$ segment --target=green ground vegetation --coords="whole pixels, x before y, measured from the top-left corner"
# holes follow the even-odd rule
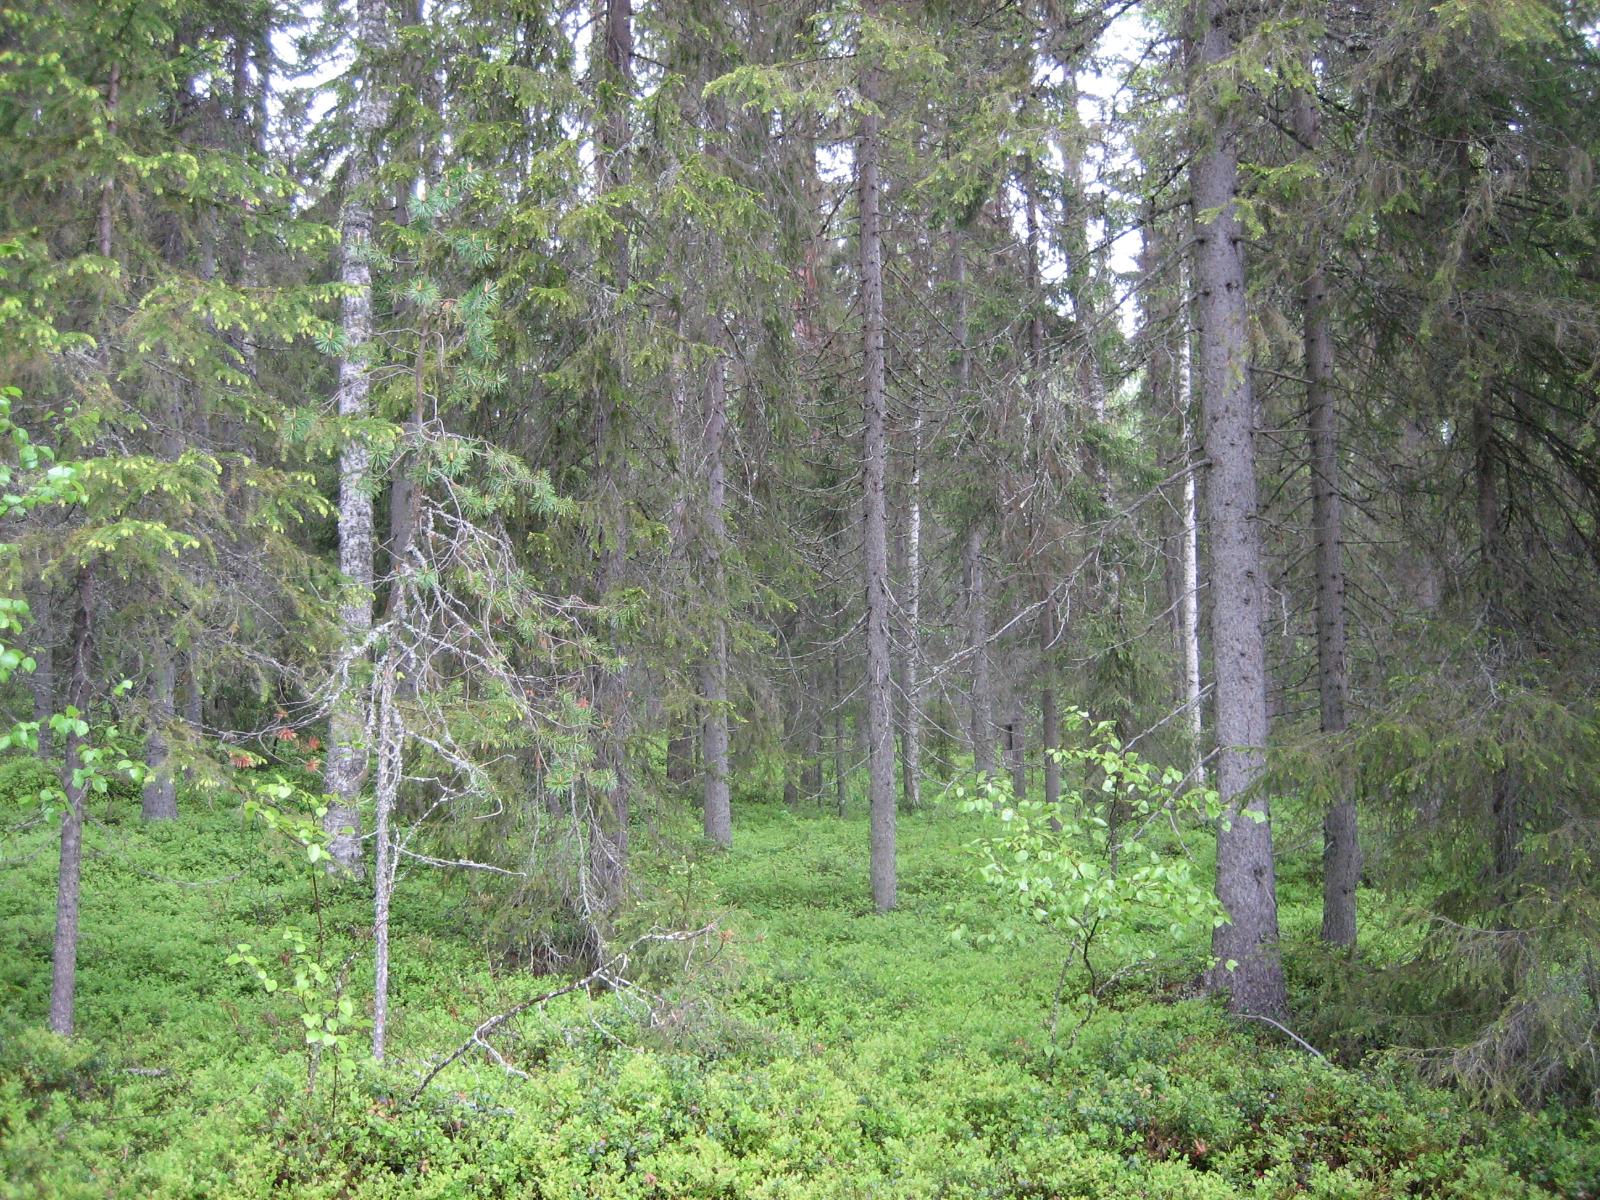
[[[984,885],[972,843],[993,830],[993,818],[947,799],[902,819],[901,908],[883,917],[870,912],[865,884],[866,821],[745,799],[735,853],[703,853],[668,820],[638,858],[642,898],[628,918],[641,930],[716,922],[717,934],[694,945],[656,943],[629,964],[638,989],[572,994],[529,1010],[488,1038],[505,1066],[475,1047],[414,1096],[425,1072],[487,1017],[561,984],[487,953],[488,909],[474,882],[431,872],[408,879],[396,919],[390,1062],[378,1069],[365,1060],[367,895],[357,884],[321,890],[320,930],[303,851],[225,805],[186,804],[182,821],[142,825],[135,796],[112,793],[96,802],[89,833],[79,991],[80,1035],[70,1043],[43,1032],[54,875],[51,825],[41,822],[4,846],[10,866],[0,908],[0,1197],[544,1197],[553,1198],[1114,1197],[1585,1197],[1600,1179],[1600,1129],[1553,1113],[1489,1116],[1417,1080],[1402,1058],[1319,1060],[1267,1026],[1238,1024],[1190,987],[1206,956],[1203,933],[1180,945],[1152,928],[1153,961],[1088,1004],[1072,971],[1056,1000],[1067,939],[1046,927],[1012,927]],[[1281,891],[1289,961],[1302,1008],[1313,1008],[1327,968],[1315,944],[1317,892],[1311,863],[1287,862]],[[336,1017],[308,1088],[306,997]],[[8,766],[7,785],[27,788],[27,767]],[[303,978],[310,961],[327,964],[326,981]],[[270,992],[237,947],[278,983]]]

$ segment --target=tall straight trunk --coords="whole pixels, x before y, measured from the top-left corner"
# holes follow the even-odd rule
[[[405,681],[411,677],[417,665],[409,654],[392,647],[384,653],[378,668],[376,716],[376,774],[374,792],[374,982],[372,1044],[373,1059],[381,1062],[385,1058],[389,1012],[390,946],[390,915],[397,872],[396,841],[392,827],[403,775],[404,731],[398,704],[406,690]],[[396,622],[403,628],[408,614],[404,592],[397,597]]]
[[[1093,288],[1093,221],[1085,179],[1085,163],[1078,147],[1089,145],[1087,134],[1078,117],[1077,99],[1079,92],[1075,60],[1062,62],[1065,111],[1073,127],[1064,143],[1066,151],[1062,174],[1067,222],[1064,232],[1067,275],[1065,282],[1073,316],[1074,375],[1080,401],[1087,406],[1089,420],[1097,428],[1104,426],[1107,418],[1107,392],[1097,353],[1100,320]],[[1110,472],[1102,456],[1086,443],[1083,452],[1084,466],[1095,483],[1103,514],[1110,514],[1113,502]],[[1115,562],[1104,572],[1110,598],[1114,598],[1121,576],[1121,566]],[[1102,547],[1094,546],[1093,555],[1098,562]]]
[[[1178,551],[1173,557],[1179,575],[1173,588],[1173,633],[1178,640],[1184,720],[1189,736],[1189,779],[1195,787],[1205,787],[1205,714],[1200,673],[1200,531],[1194,427],[1195,394],[1189,367],[1190,333],[1194,308],[1187,297],[1188,276],[1181,263],[1174,265],[1174,281],[1164,287],[1154,280],[1170,251],[1154,211],[1148,211],[1142,270],[1154,302],[1149,317],[1150,387],[1153,405],[1178,412],[1178,446],[1184,472],[1178,498]]]
[[[820,805],[823,780],[821,734],[821,711],[813,710],[808,713],[805,748],[805,764],[801,774],[802,788],[807,796],[816,800]]]
[[[171,820],[177,818],[176,781],[169,761],[171,753],[170,739],[176,712],[178,664],[171,625],[165,624],[156,626],[151,648],[152,661],[149,682],[150,725],[145,748],[146,777],[142,791],[141,815],[145,821]],[[201,406],[191,390],[187,422],[177,392],[169,393],[159,427],[159,453],[166,462],[174,462],[181,456],[187,431],[184,425],[199,425],[193,418]],[[210,281],[215,275],[214,220],[206,219],[202,243],[201,278]]]
[[[1060,720],[1057,705],[1054,662],[1060,635],[1058,610],[1049,581],[1045,580],[1042,584],[1040,619],[1041,684],[1040,688],[1044,794],[1047,810],[1053,813],[1061,800],[1061,766],[1056,754],[1060,746]]]
[[[598,907],[608,913],[620,902],[625,879],[629,837],[630,797],[626,760],[627,698],[626,665],[597,673],[594,690],[598,765],[609,773],[611,782],[600,811],[594,813],[590,835],[590,865]],[[601,189],[611,191],[627,187],[631,175],[626,150],[630,135],[629,103],[633,90],[632,62],[634,49],[631,0],[605,0],[603,66],[598,106],[602,114],[598,165]],[[604,601],[623,585],[627,566],[629,532],[624,496],[627,471],[626,457],[614,445],[619,414],[611,389],[602,388],[595,421],[595,451],[605,525],[597,590]],[[611,246],[611,285],[619,298],[627,292],[631,271],[631,250],[626,222],[620,222]],[[626,659],[620,629],[612,627],[612,650],[625,665]],[[626,376],[626,363],[618,363],[619,376]]]
[[[1190,366],[1190,330],[1192,307],[1186,297],[1188,279],[1181,263],[1171,265],[1172,277],[1165,284],[1160,278],[1170,252],[1163,227],[1151,206],[1147,208],[1141,266],[1147,295],[1146,334],[1151,408],[1157,411],[1171,409],[1178,415],[1180,460],[1184,468],[1177,507],[1179,527],[1175,535],[1178,550],[1169,558],[1177,573],[1171,591],[1175,638],[1181,666],[1181,697],[1191,756],[1190,781],[1203,788],[1206,778],[1203,730],[1199,588],[1199,537],[1194,435],[1192,425],[1194,403]]]
[[[147,773],[142,795],[142,818],[147,821],[172,820],[178,816],[174,775],[169,762],[170,755],[169,732],[175,716],[177,672],[176,653],[165,639],[158,636],[153,650],[154,658],[150,689],[151,725],[146,748]]]
[[[1320,261],[1320,246],[1312,244],[1309,271],[1302,287],[1303,338],[1309,419],[1312,508],[1316,558],[1318,674],[1321,730],[1332,737],[1347,729],[1348,674],[1346,657],[1345,594],[1337,418],[1333,383],[1334,352],[1329,320],[1326,284]],[[1357,937],[1357,888],[1361,864],[1355,796],[1340,795],[1324,817],[1324,860],[1322,938],[1332,945],[1354,947]],[[1315,151],[1320,140],[1320,119],[1312,97],[1306,91],[1295,92],[1293,117],[1296,134],[1305,150]]]
[[[369,769],[359,677],[371,628],[374,578],[374,516],[369,480],[371,461],[369,448],[361,436],[353,435],[340,448],[339,565],[349,590],[338,614],[349,673],[332,708],[323,783],[330,799],[324,822],[334,869],[358,875],[362,872],[359,799]],[[359,421],[369,417],[371,381],[366,360],[374,333],[370,244],[374,225],[371,193],[377,174],[379,140],[389,120],[391,98],[374,65],[369,66],[356,112],[353,147],[347,170],[346,191],[341,218],[340,282],[346,286],[341,321],[346,353],[340,362],[338,409],[342,420]],[[357,38],[368,55],[381,55],[390,41],[386,0],[360,0],[357,11]]]
[[[1196,129],[1204,140],[1191,165],[1191,199],[1195,216],[1195,260],[1199,324],[1199,379],[1203,398],[1206,452],[1210,462],[1207,490],[1219,760],[1218,783],[1224,814],[1218,833],[1216,891],[1228,918],[1213,935],[1213,987],[1227,992],[1231,1011],[1281,1017],[1286,1011],[1286,992],[1279,948],[1272,838],[1268,800],[1261,786],[1268,730],[1261,552],[1257,519],[1258,491],[1255,470],[1255,410],[1248,357],[1249,336],[1243,239],[1236,202],[1239,120],[1237,103],[1204,114]],[[1196,7],[1196,71],[1191,83],[1198,92],[1234,51],[1235,43],[1221,0],[1198,0]]]
[[[718,353],[709,365],[705,394],[704,433],[707,484],[703,574],[713,608],[710,651],[702,667],[702,687],[706,708],[703,738],[705,764],[703,818],[705,838],[725,848],[732,844],[729,772],[728,653],[725,541],[726,486],[724,456],[727,422],[725,359]]]
[[[48,1019],[50,1030],[70,1038],[75,1027],[75,984],[79,929],[82,847],[88,784],[77,779],[77,772],[84,766],[83,753],[87,737],[75,732],[67,732],[60,780],[67,800],[62,818],[52,965],[52,982]],[[92,566],[80,567],[75,588],[75,608],[68,646],[69,662],[68,707],[87,722],[92,689],[91,668],[95,578]]]
[[[886,490],[886,420],[887,416],[884,306],[879,167],[878,67],[870,62],[861,77],[861,94],[869,109],[862,114],[858,150],[858,179],[863,327],[865,436],[863,470],[864,512],[864,584],[866,593],[867,717],[870,817],[870,872],[873,903],[880,913],[894,908],[896,900],[896,813],[890,660]],[[875,4],[868,0],[867,15],[875,16]]]
[[[983,558],[984,536],[976,520],[969,528],[963,551],[969,652],[972,658],[969,733],[975,773],[980,782],[996,775],[994,703],[990,670],[988,608]],[[953,329],[957,360],[956,388],[958,405],[963,405],[970,399],[973,361],[970,334],[970,297],[968,292],[964,239],[959,229],[954,237],[952,270],[955,298]]]
[[[833,742],[833,769],[836,813],[841,818],[845,815],[847,804],[847,752],[845,742],[845,724],[842,646],[836,643],[832,654],[832,687],[833,699],[832,720]]]
[[[972,656],[970,733],[975,770],[980,781],[996,775],[994,721],[994,705],[990,667],[988,614],[983,557],[983,533],[975,524],[969,529],[964,554],[969,652]]]
[[[1473,408],[1472,429],[1476,499],[1486,623],[1498,658],[1502,655],[1507,622],[1505,560],[1501,527],[1500,464],[1496,449],[1491,376],[1484,380]],[[1520,861],[1520,796],[1514,772],[1504,764],[1490,772],[1490,840],[1492,876],[1501,904],[1513,899],[1512,877]]]
[[[1182,501],[1181,594],[1179,600],[1179,610],[1184,668],[1184,689],[1189,737],[1192,753],[1191,780],[1196,787],[1205,787],[1207,777],[1200,639],[1199,516],[1197,498],[1197,466],[1192,424],[1187,406],[1182,415],[1181,432],[1186,469],[1182,486]],[[1187,356],[1185,352],[1185,371],[1187,375]]]
[[[82,848],[88,785],[77,776],[84,767],[85,735],[67,732],[60,777],[66,803],[62,818],[52,959],[52,981],[48,1017],[49,1029],[70,1038],[75,1028],[75,993],[81,890]],[[78,569],[74,590],[74,612],[67,645],[68,659],[67,706],[70,714],[87,723],[92,692],[91,669],[95,615],[95,569],[87,563]],[[96,244],[101,258],[110,259],[113,252],[113,212],[114,180],[108,176],[101,185],[96,214]],[[120,64],[111,64],[106,91],[107,128],[115,134],[120,93]],[[110,338],[103,338],[100,345],[99,365],[110,377]]]
[[[923,709],[921,666],[920,606],[921,602],[922,468],[923,416],[920,406],[913,417],[906,499],[907,505],[904,556],[905,571],[903,607],[905,631],[904,650],[900,663],[902,704],[904,708],[901,754],[902,778],[902,801],[908,809],[920,808],[920,791]]]
[[[1060,730],[1056,696],[1056,660],[1061,632],[1058,607],[1047,558],[1037,573],[1040,596],[1039,631],[1039,682],[1044,798],[1048,811],[1054,812],[1061,795],[1061,766],[1055,755],[1059,748]],[[1028,327],[1029,377],[1035,393],[1033,412],[1040,418],[1049,400],[1045,379],[1046,369],[1040,262],[1040,227],[1037,196],[1033,178],[1033,164],[1030,157],[1027,166],[1026,212],[1028,293],[1031,311]],[[1043,455],[1042,438],[1035,438],[1037,452]],[[1042,476],[1042,462],[1036,465],[1036,475]]]

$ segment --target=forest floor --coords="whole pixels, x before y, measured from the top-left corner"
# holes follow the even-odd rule
[[[1049,1030],[1063,947],[1044,934],[957,944],[952,928],[992,929],[968,843],[977,821],[941,808],[901,818],[901,908],[882,918],[866,906],[866,819],[740,803],[732,854],[686,853],[688,827],[637,839],[646,900],[630,918],[639,929],[718,922],[714,951],[661,942],[633,964],[653,995],[571,995],[525,1013],[490,1040],[515,1075],[474,1050],[412,1098],[420,1079],[480,1021],[555,986],[550,978],[492,963],[482,948],[494,927],[465,883],[419,872],[403,880],[397,901],[391,1061],[371,1067],[359,1027],[344,1036],[348,1056],[323,1055],[310,1094],[286,926],[316,939],[307,870],[234,813],[195,806],[176,824],[146,828],[128,799],[104,801],[88,839],[77,1038],[69,1044],[42,1032],[55,878],[49,829],[10,838],[0,899],[0,1197],[533,1197],[655,1198],[1012,1197],[1588,1197],[1600,1176],[1600,1135],[1554,1114],[1486,1117],[1379,1058],[1339,1067],[1304,1052],[1266,1026],[1241,1026],[1186,990],[1183,970],[1138,980],[1084,1019],[1072,999]],[[327,902],[323,956],[336,967],[351,953],[345,990],[359,1013],[370,993],[362,888],[343,887]],[[1289,955],[1314,926],[1314,889],[1288,869],[1283,890]],[[272,994],[228,955],[246,941],[281,985]],[[1176,964],[1201,962],[1203,947],[1178,948]]]

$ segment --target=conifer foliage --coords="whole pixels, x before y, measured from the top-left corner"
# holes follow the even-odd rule
[[[1597,855],[1600,851],[1600,462],[1596,397],[1600,12],[1589,0],[1184,0],[1180,3],[629,0],[517,4],[368,0],[313,6],[70,0],[0,8],[0,463],[0,684],[6,756],[39,760],[53,777],[14,818],[60,827],[50,996],[26,998],[58,1034],[73,1035],[86,838],[135,792],[140,820],[182,832],[194,809],[241,803],[317,865],[316,893],[370,901],[371,1055],[384,1060],[405,1001],[389,932],[419,875],[462,891],[505,960],[629,988],[620,967],[661,899],[648,871],[691,814],[691,851],[737,860],[748,805],[869,815],[851,882],[867,920],[902,907],[898,822],[1026,819],[981,844],[1011,910],[1064,929],[1103,997],[1094,957],[1151,904],[1193,904],[1157,922],[1195,945],[1186,978],[1261,1025],[1360,1051],[1405,1045],[1434,1076],[1498,1101],[1600,1096]],[[1281,922],[1278,890],[1310,846],[1321,938]],[[353,1021],[334,990],[316,998],[318,1055]],[[351,979],[300,938],[330,990]]]

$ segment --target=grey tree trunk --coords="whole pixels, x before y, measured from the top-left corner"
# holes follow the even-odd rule
[[[176,655],[171,645],[159,636],[153,649],[154,661],[150,685],[151,725],[146,746],[147,773],[142,795],[142,818],[147,821],[171,820],[177,817],[175,778],[169,762],[170,754],[169,733],[175,714],[177,672]]]
[[[896,808],[890,658],[886,491],[886,396],[885,329],[879,179],[878,67],[870,62],[861,77],[861,95],[869,108],[863,113],[857,154],[863,325],[865,434],[863,472],[864,506],[864,582],[866,593],[867,714],[870,816],[870,874],[873,903],[880,913],[894,908],[896,901]],[[868,0],[867,15],[875,16],[875,4]]]
[[[1053,812],[1061,800],[1061,766],[1055,754],[1060,745],[1060,721],[1057,706],[1055,679],[1055,658],[1060,635],[1057,606],[1048,581],[1042,583],[1045,594],[1041,598],[1040,622],[1041,680],[1040,692],[1044,790],[1044,799],[1048,809]]]
[[[1181,432],[1187,469],[1182,486],[1182,512],[1184,524],[1181,555],[1181,593],[1179,607],[1184,664],[1184,684],[1188,731],[1193,754],[1191,774],[1194,786],[1205,787],[1207,750],[1204,736],[1203,683],[1201,667],[1200,630],[1199,516],[1197,498],[1196,458],[1192,425],[1186,408],[1183,416]]]
[[[1334,386],[1334,352],[1329,320],[1326,284],[1320,261],[1320,245],[1312,243],[1310,269],[1302,288],[1303,337],[1310,433],[1312,512],[1316,558],[1318,672],[1321,728],[1326,735],[1341,735],[1347,728],[1348,673],[1346,660],[1345,593],[1342,546],[1342,508]],[[1357,886],[1362,866],[1355,796],[1339,796],[1324,817],[1324,860],[1322,938],[1333,946],[1354,947],[1357,939]],[[1311,95],[1297,90],[1294,99],[1294,124],[1297,137],[1307,150],[1316,150],[1320,137],[1320,120]]]
[[[1060,731],[1056,694],[1056,659],[1061,631],[1049,560],[1045,560],[1037,578],[1040,595],[1039,632],[1039,683],[1044,791],[1044,801],[1051,812],[1060,803],[1061,767],[1054,754],[1059,748]],[[1034,165],[1030,157],[1026,170],[1027,182],[1025,204],[1027,247],[1027,283],[1031,312],[1028,324],[1029,379],[1036,393],[1032,411],[1039,417],[1050,400],[1047,387],[1041,288],[1039,206],[1033,173]],[[1036,475],[1043,478],[1043,463],[1035,462]],[[1036,447],[1043,439],[1035,439]]]
[[[331,800],[323,824],[330,837],[331,869],[359,876],[362,872],[359,800],[369,769],[369,749],[366,745],[360,675],[372,622],[374,574],[374,521],[370,480],[370,450],[359,435],[346,440],[340,454],[339,563],[348,590],[339,615],[344,650],[350,668],[331,711],[323,784]],[[346,287],[341,319],[346,352],[340,362],[338,408],[343,420],[362,420],[369,416],[371,383],[366,359],[373,334],[372,284],[370,250],[374,222],[371,197],[379,159],[379,140],[390,118],[391,93],[370,67],[357,106],[353,149],[347,170],[346,193],[342,210],[340,280]],[[384,0],[360,0],[357,11],[357,38],[368,54],[381,54],[389,44],[388,12]]]
[[[923,703],[921,668],[920,606],[921,602],[922,466],[923,415],[919,406],[912,423],[905,536],[904,651],[901,660],[901,689],[904,711],[901,754],[903,803],[912,810],[920,808],[920,792]]]
[[[666,772],[668,782],[675,786],[683,786],[689,782],[693,774],[694,749],[692,736],[688,732],[669,735],[666,751]]]
[[[964,554],[967,600],[968,637],[969,651],[972,657],[970,735],[975,771],[980,781],[996,775],[993,696],[990,670],[988,614],[983,561],[983,533],[976,524],[969,529]]]
[[[628,684],[625,665],[616,670],[598,672],[595,681],[596,763],[610,773],[612,782],[599,811],[592,813],[590,833],[590,867],[596,906],[609,914],[620,902],[625,881],[629,839],[630,791],[627,775]],[[605,0],[602,86],[598,101],[602,111],[601,148],[597,163],[600,188],[607,191],[627,187],[631,175],[626,150],[630,137],[629,103],[633,90],[632,60],[634,48],[631,0]],[[606,527],[597,586],[601,598],[609,598],[624,583],[628,554],[629,527],[623,499],[628,460],[612,445],[619,413],[610,389],[602,389],[595,424],[596,463]],[[612,286],[619,297],[627,291],[631,274],[631,249],[626,223],[619,223],[612,242]],[[611,639],[614,652],[626,662],[620,629],[612,628]]]
[[[820,711],[813,710],[808,712],[805,748],[805,763],[802,773],[802,788],[808,797],[814,799],[820,806],[823,781]]]
[[[75,1028],[75,985],[78,942],[83,833],[88,786],[74,778],[83,764],[84,736],[71,731],[66,735],[61,777],[66,803],[62,818],[48,1025],[53,1032],[70,1038]],[[95,578],[92,567],[85,566],[78,572],[74,614],[68,647],[69,658],[68,705],[87,721],[92,689],[91,668]]]
[[[1219,747],[1218,784],[1225,815],[1218,830],[1217,893],[1228,919],[1214,932],[1212,986],[1227,993],[1231,1011],[1278,1017],[1286,1012],[1286,991],[1279,950],[1272,838],[1268,801],[1261,786],[1268,730],[1257,481],[1255,473],[1255,410],[1248,357],[1249,338],[1243,239],[1236,203],[1239,121],[1236,104],[1220,109],[1209,103],[1199,134],[1205,139],[1191,165],[1191,199],[1195,216],[1195,263],[1199,325],[1199,381],[1203,398],[1206,452],[1210,462],[1207,490],[1216,693],[1216,728]],[[1193,88],[1200,92],[1236,47],[1221,0],[1197,0],[1194,36],[1197,40]]]
[[[1013,709],[1005,724],[1005,754],[1014,797],[1021,799],[1027,796],[1027,774],[1025,748],[1026,739],[1025,735],[1026,723],[1019,706]]]
[[[836,643],[832,654],[832,676],[833,698],[832,720],[833,742],[833,769],[836,813],[840,818],[845,815],[847,804],[847,757],[845,723],[845,691],[843,683],[842,646]]]
[[[83,764],[84,734],[67,733],[60,778],[66,804],[62,819],[52,960],[52,983],[47,1021],[51,1030],[68,1038],[74,1033],[76,962],[78,949],[83,835],[88,784],[76,779]],[[67,707],[88,722],[92,687],[90,670],[93,651],[95,576],[92,564],[78,568],[68,647]],[[108,176],[101,186],[96,215],[97,247],[102,258],[110,259],[113,249],[113,180]],[[120,64],[113,63],[108,74],[106,105],[109,131],[114,135],[120,94]],[[109,339],[103,339],[100,348],[100,367],[110,373]]]
[[[385,653],[378,667],[376,717],[376,777],[374,791],[374,988],[372,1041],[373,1059],[381,1062],[385,1058],[389,1009],[390,947],[390,916],[397,869],[395,838],[392,825],[401,786],[405,736],[398,706],[404,679],[411,676],[414,665],[407,656],[392,649]],[[403,593],[397,605],[396,622],[403,628],[407,616]]]
[[[1171,596],[1174,618],[1174,631],[1181,664],[1181,695],[1191,757],[1189,778],[1195,787],[1206,783],[1200,639],[1198,507],[1192,413],[1195,406],[1190,367],[1190,320],[1192,309],[1185,296],[1188,280],[1180,263],[1172,267],[1173,278],[1163,284],[1158,278],[1169,252],[1163,227],[1151,209],[1147,213],[1142,269],[1150,295],[1147,324],[1152,406],[1158,410],[1173,409],[1179,418],[1179,451],[1184,469],[1177,508],[1176,552],[1171,556],[1175,577]]]
[[[702,548],[704,577],[713,611],[710,653],[701,668],[703,693],[706,707],[703,737],[705,766],[703,817],[705,838],[721,847],[731,847],[732,839],[729,770],[728,659],[726,568],[724,557],[726,496],[724,449],[727,427],[725,361],[719,353],[709,365],[705,394],[704,434],[707,481],[705,532]]]

